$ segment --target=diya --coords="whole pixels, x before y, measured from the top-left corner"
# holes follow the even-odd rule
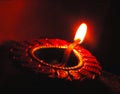
[[[51,78],[64,79],[70,81],[77,80],[81,81],[85,79],[94,79],[100,75],[101,75],[101,67],[99,62],[90,52],[79,45],[77,45],[83,41],[83,37],[85,36],[86,27],[84,27],[85,23],[82,27],[82,24],[78,30],[78,31],[83,32],[75,35],[77,36],[80,35],[81,37],[79,38],[75,37],[74,42],[72,43],[66,41],[61,39],[47,39],[49,38],[41,39],[36,39],[32,40],[15,42],[10,49],[10,58],[14,63],[19,65],[28,70],[33,72],[37,74],[44,75]]]

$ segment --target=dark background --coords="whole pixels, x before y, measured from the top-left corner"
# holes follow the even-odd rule
[[[27,76],[25,72],[24,72],[12,66],[10,60],[9,62],[8,53],[8,49],[11,40],[19,41],[30,40],[28,39],[47,38],[57,38],[64,39],[64,40],[72,42],[76,31],[80,23],[85,22],[87,23],[88,27],[87,35],[86,36],[82,44],[81,45],[85,48],[89,50],[100,62],[103,69],[103,70],[107,71],[116,75],[120,75],[119,49],[119,20],[120,22],[119,13],[120,9],[119,8],[119,3],[113,0],[59,0],[0,0],[0,79],[3,87],[8,87],[12,84],[13,87],[18,87],[23,85],[24,87],[28,87],[30,84],[30,88],[33,86],[28,82],[32,81],[34,87],[38,80],[38,78],[33,78],[28,74]],[[18,83],[18,85],[16,84],[19,80],[20,78],[22,83],[22,84]],[[33,83],[33,79],[37,79],[35,83],[34,81]],[[29,75],[30,79],[28,80]],[[68,89],[68,87],[65,88]],[[85,92],[84,89],[83,92]],[[103,94],[103,92],[100,93]],[[108,94],[110,93],[105,93]]]

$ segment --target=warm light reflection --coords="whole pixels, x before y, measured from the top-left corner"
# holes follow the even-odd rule
[[[86,34],[87,30],[87,25],[84,23],[82,23],[79,27],[76,33],[74,40],[75,41],[79,39],[80,39],[80,43],[82,43]]]

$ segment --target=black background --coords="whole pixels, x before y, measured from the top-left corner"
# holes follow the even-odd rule
[[[45,82],[46,83],[41,85],[48,90],[48,86],[49,88],[54,90],[55,87],[58,86],[57,91],[59,94],[59,90],[63,90],[60,92],[64,92],[68,93],[67,89],[70,89],[69,94],[71,92],[77,91],[75,92],[80,92],[78,88],[77,90],[73,89],[72,90],[73,86],[77,88],[82,86],[83,87],[81,91],[86,93],[91,92],[97,94],[96,92],[100,89],[101,90],[100,94],[106,94],[102,92],[103,91],[104,91],[108,94],[110,94],[105,87],[101,83],[97,81],[93,82],[89,81],[84,84],[88,86],[87,87],[83,85],[79,86],[79,85],[75,83],[71,85],[67,86],[66,84],[61,83],[61,80],[58,84],[54,84],[51,82],[57,82],[59,81],[39,81],[37,77],[33,77],[35,76],[28,73],[18,69],[13,66],[12,65],[8,57],[8,50],[10,43],[11,40],[20,41],[39,38],[58,38],[66,40],[72,42],[76,31],[76,29],[81,22],[86,22],[88,25],[88,33],[84,41],[81,45],[90,51],[100,62],[103,69],[103,70],[107,71],[116,75],[120,75],[120,71],[119,52],[119,20],[120,22],[119,13],[120,9],[119,8],[119,3],[113,0],[99,0],[101,1],[93,0],[44,0],[33,0],[35,1],[29,0],[30,1],[26,0],[27,1],[21,0],[1,0],[0,3],[0,73],[1,87],[14,87],[12,88],[18,87],[16,90],[21,87],[22,87],[27,91],[38,90],[34,88],[34,86],[38,88],[41,83],[41,82]],[[89,89],[88,90],[89,86],[92,87],[94,87]],[[95,86],[96,88],[95,92],[93,92],[94,90]],[[100,86],[95,85],[100,83]],[[53,84],[53,88],[52,89],[51,84]],[[57,85],[59,84],[60,86]],[[47,87],[45,86],[48,85]]]

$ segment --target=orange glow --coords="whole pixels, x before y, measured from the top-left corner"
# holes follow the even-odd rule
[[[74,40],[75,41],[79,39],[80,39],[80,43],[82,43],[86,34],[87,30],[87,25],[84,23],[82,23],[79,27],[76,33]]]

